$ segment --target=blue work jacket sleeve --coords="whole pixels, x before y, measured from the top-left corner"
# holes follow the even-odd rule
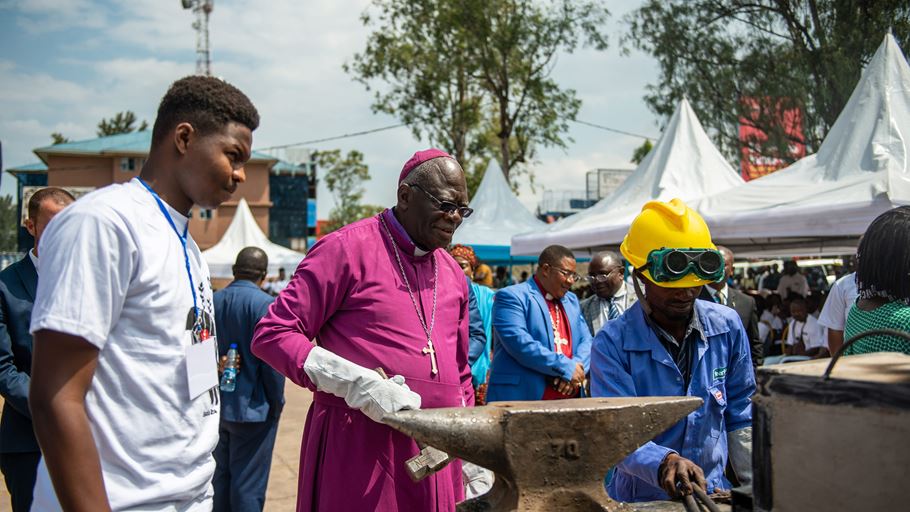
[[[486,346],[486,336],[478,304],[476,295],[470,283],[468,283],[469,307],[469,343],[468,364],[473,366],[484,350]]]
[[[586,375],[590,373],[591,350],[593,339],[585,319],[579,307],[579,313],[572,326],[573,333],[580,333],[576,337],[577,343],[573,348],[573,359],[582,364]]]
[[[726,383],[727,405],[724,415],[725,428],[727,432],[732,432],[752,425],[752,411],[751,398],[755,392],[756,386],[751,357],[751,347],[744,328],[741,324],[729,332],[732,338]]]
[[[571,381],[577,362],[549,348],[548,340],[537,340],[529,333],[525,312],[520,299],[510,289],[506,288],[497,293],[493,306],[493,325],[503,349],[522,366],[547,376],[556,376]]]
[[[638,396],[631,374],[627,359],[619,348],[622,340],[609,338],[608,329],[602,329],[594,339],[591,354],[591,394],[595,397],[631,397]],[[667,455],[676,451],[649,441],[624,459],[617,467],[622,471],[638,478],[656,487],[660,487],[658,480],[658,468]]]

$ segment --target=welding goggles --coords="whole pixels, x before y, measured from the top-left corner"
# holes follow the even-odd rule
[[[677,281],[690,274],[694,274],[699,278],[713,282],[720,282],[724,277],[724,260],[719,251],[714,249],[699,249],[695,248],[685,249],[664,248],[653,250],[649,253],[646,264],[639,268],[640,271],[648,270],[652,279],[656,283]]]

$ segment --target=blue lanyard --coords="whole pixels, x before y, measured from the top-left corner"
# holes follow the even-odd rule
[[[155,200],[160,210],[177,236],[182,245],[185,261],[185,266],[189,280],[190,288],[193,300],[194,324],[194,329],[199,319],[196,294],[192,277],[191,268],[187,248],[187,236],[188,222],[184,227],[182,235],[178,230],[171,216],[160,197],[152,188],[141,179],[137,177],[136,179],[146,188]]]

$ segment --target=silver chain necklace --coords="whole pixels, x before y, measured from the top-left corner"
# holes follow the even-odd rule
[[[393,248],[397,263],[410,298],[418,318],[427,338],[427,347],[423,348],[423,353],[431,355],[431,371],[434,375],[438,373],[435,354],[435,348],[432,341],[431,336],[435,323],[435,319],[437,304],[438,268],[435,251],[432,253],[432,262],[434,274],[433,299],[433,303],[431,313],[431,320],[428,326],[423,315],[420,310],[406,274],[400,257],[398,248],[386,223],[382,215],[380,213],[379,218]]]

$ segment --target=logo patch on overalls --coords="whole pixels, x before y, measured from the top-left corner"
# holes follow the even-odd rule
[[[726,367],[722,367],[720,368],[715,368],[713,371],[713,378],[715,381],[724,379],[726,374],[727,369]]]

